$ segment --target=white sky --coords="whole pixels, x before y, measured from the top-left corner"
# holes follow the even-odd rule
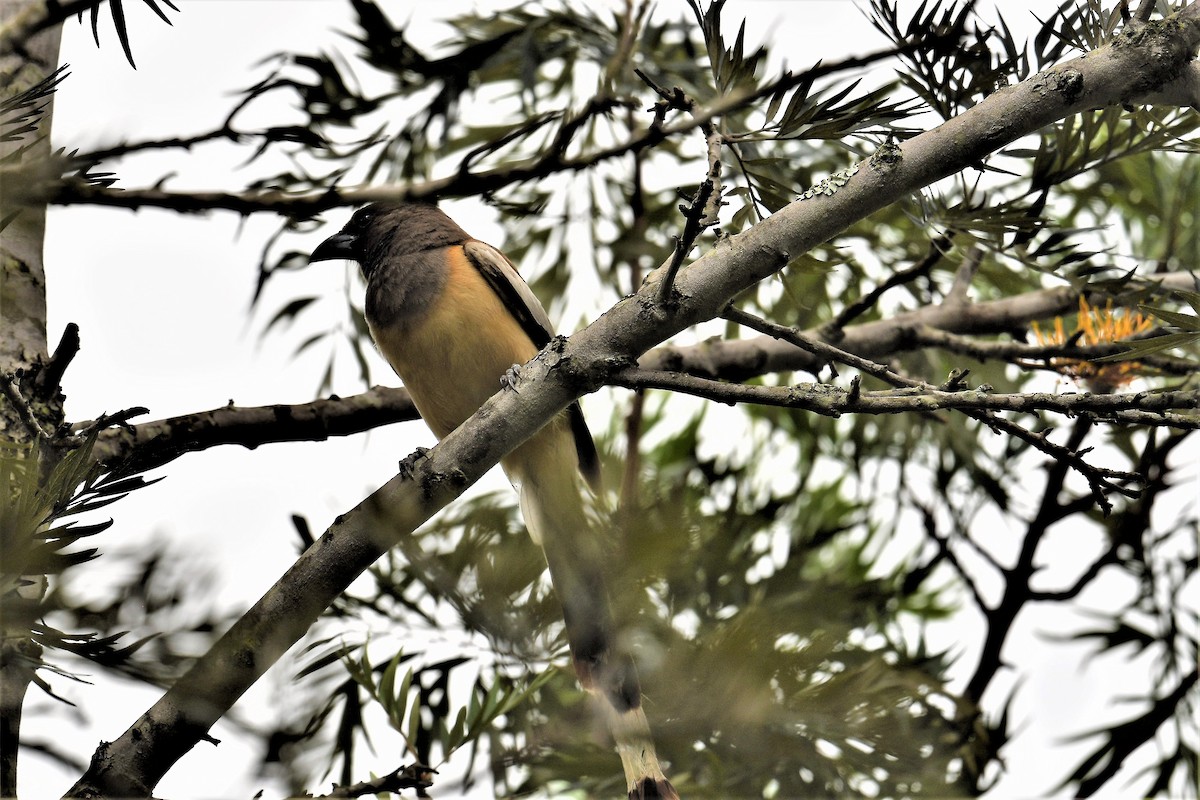
[[[153,419],[223,406],[311,401],[326,356],[318,348],[295,360],[290,353],[298,337],[259,337],[265,312],[247,321],[261,239],[273,230],[273,220],[253,217],[240,228],[236,216],[224,213],[187,218],[164,212],[56,208],[50,216],[46,254],[51,348],[68,320],[80,324],[83,349],[65,376],[69,418],[86,419],[134,405],[149,406]],[[211,599],[220,606],[241,609],[257,599],[293,561],[297,544],[288,516],[304,514],[317,532],[394,473],[398,459],[433,437],[416,422],[322,443],[265,446],[256,452],[226,447],[184,457],[161,470],[167,480],[133,494],[111,509],[117,521],[101,542],[107,551],[136,551],[161,541],[192,554],[192,569],[211,574]],[[87,25],[66,24],[62,57],[72,68],[55,101],[54,146],[87,149],[125,138],[141,139],[207,130],[231,106],[232,94],[262,77],[266,68],[253,65],[273,52],[355,47],[329,31],[353,29],[345,0],[183,0],[170,28],[136,3],[127,4],[137,72],[129,70],[108,21],[101,24],[101,48],[94,48]],[[1114,685],[1139,685],[1146,671],[1077,672],[1087,650],[1044,640],[1044,631],[1070,629],[1050,608],[1034,622],[1025,617],[1005,652],[1026,678],[1013,710],[1021,733],[1007,752],[1009,771],[994,797],[1042,796],[1089,745],[1062,746],[1061,737],[1089,729],[1111,717],[1093,698],[1112,696]],[[746,14],[748,42],[771,36],[787,46],[793,66],[878,48],[883,43],[851,3],[840,0],[732,0],[727,25]],[[101,739],[116,739],[158,693],[98,676],[95,686],[54,680],[55,689],[80,704],[90,719],[64,727],[61,713],[45,713],[54,703],[32,689],[24,726],[28,737],[49,739],[85,760]],[[240,744],[228,725],[213,730],[222,746],[199,745],[159,785],[157,794],[178,799],[249,795],[272,786],[252,774],[258,753]],[[172,151],[120,165],[121,187],[146,186],[170,171],[182,173],[172,188],[239,188],[247,178],[234,159],[214,149],[197,158]],[[263,307],[267,315],[286,298],[303,292],[343,293],[345,273],[333,266],[275,282]],[[22,764],[21,796],[57,796],[79,776],[30,754]],[[253,718],[274,713],[291,664],[268,674],[237,707],[236,713]],[[931,633],[973,667],[979,632],[969,615]],[[444,38],[448,29],[422,22],[426,6],[386,5],[397,23],[413,8],[409,40],[423,49]],[[456,203],[458,221],[480,238],[501,243],[504,233],[492,216]],[[1025,7],[1049,10],[1058,3],[1004,3],[1010,24],[1028,18]],[[334,391],[347,395],[360,390],[350,369],[337,375]],[[471,5],[460,0],[440,0],[437,13],[449,15]],[[377,770],[393,769],[395,756],[382,748]],[[495,476],[473,492],[504,487]],[[683,3],[664,0],[658,12],[666,13]],[[375,375],[390,375],[377,360]]]

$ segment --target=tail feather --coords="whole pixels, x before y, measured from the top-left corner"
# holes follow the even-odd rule
[[[640,684],[631,658],[614,647],[617,637],[603,567],[607,560],[600,543],[591,531],[580,501],[578,482],[570,472],[553,476],[550,481],[542,477],[522,482],[520,492],[522,513],[531,534],[543,549],[556,595],[563,609],[566,632],[576,674],[585,690],[602,694],[614,709],[624,712],[640,705]]]
[[[656,797],[665,800],[679,800],[679,796],[664,774],[658,761],[647,719],[642,708],[638,707],[619,713],[610,707],[609,725],[621,759],[627,782],[629,800],[649,800]]]
[[[618,647],[617,627],[613,618],[603,567],[609,560],[584,511],[572,440],[548,428],[513,454],[504,466],[519,487],[522,514],[532,537],[544,550],[554,590],[563,608],[566,632],[576,673],[582,686],[601,701],[623,765],[630,798],[679,799],[659,765],[641,701],[641,689],[631,656]],[[538,465],[536,470],[521,469],[525,463]]]

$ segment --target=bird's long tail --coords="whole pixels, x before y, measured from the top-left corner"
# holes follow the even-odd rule
[[[552,428],[545,429],[506,459],[505,469],[519,486],[522,513],[533,539],[543,547],[554,589],[563,609],[567,635],[575,670],[581,685],[601,702],[623,766],[631,800],[649,798],[679,799],[677,794],[664,775],[657,758],[649,726],[641,704],[641,690],[636,670],[629,654],[620,647],[604,575],[607,555],[584,510],[572,439]],[[538,469],[522,470],[524,464],[536,464]]]

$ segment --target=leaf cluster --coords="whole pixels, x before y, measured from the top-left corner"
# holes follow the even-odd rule
[[[908,68],[901,73],[900,81],[944,120],[950,118],[1006,84],[1011,78],[1022,79],[1028,75],[1028,63],[1012,32],[1000,17],[1000,30],[975,24],[976,10],[974,5],[923,1],[905,22],[900,15],[899,4],[882,0],[872,0],[870,20],[875,28],[897,45],[927,36],[931,31],[943,34],[933,46],[912,50],[901,56]]]
[[[117,646],[124,633],[64,632],[45,621],[47,614],[57,609],[61,599],[56,592],[48,592],[48,578],[56,579],[98,558],[98,547],[80,547],[83,542],[111,527],[113,519],[84,525],[70,518],[86,515],[123,499],[130,492],[155,482],[141,476],[109,471],[96,464],[91,455],[98,430],[93,430],[79,446],[54,459],[52,466],[43,467],[43,454],[37,447],[9,444],[0,449],[0,600],[6,638],[26,638],[51,651],[68,652],[98,664],[112,666],[124,664],[148,639],[142,639],[126,646]],[[75,677],[42,657],[42,650],[25,652],[29,670],[45,669],[65,677]],[[54,695],[47,680],[35,674],[32,680],[49,694]]]
[[[130,66],[136,69],[128,29],[124,0],[107,0],[112,23],[125,56]],[[90,0],[85,3],[95,44],[100,47],[100,7],[104,4],[104,0]],[[160,2],[173,11],[181,10],[170,0],[142,0],[142,3],[153,11],[157,17],[168,25],[172,24],[171,20],[160,6]],[[78,20],[82,23],[84,8],[78,11]]]

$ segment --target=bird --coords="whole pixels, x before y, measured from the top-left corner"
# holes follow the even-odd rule
[[[374,202],[356,210],[342,229],[322,242],[310,255],[310,262],[344,259],[358,262],[367,286],[363,315],[377,348],[399,376],[424,421],[440,440],[454,430],[512,378],[512,369],[531,360],[555,335],[546,311],[513,264],[500,250],[472,237],[432,202]],[[575,673],[582,687],[602,703],[622,763],[630,798],[678,798],[657,759],[641,699],[640,682],[630,654],[619,648],[603,567],[609,561],[585,511],[583,483],[600,490],[599,457],[577,400],[500,461],[503,470],[517,489],[522,516],[533,541],[542,547],[556,596],[561,604]]]

